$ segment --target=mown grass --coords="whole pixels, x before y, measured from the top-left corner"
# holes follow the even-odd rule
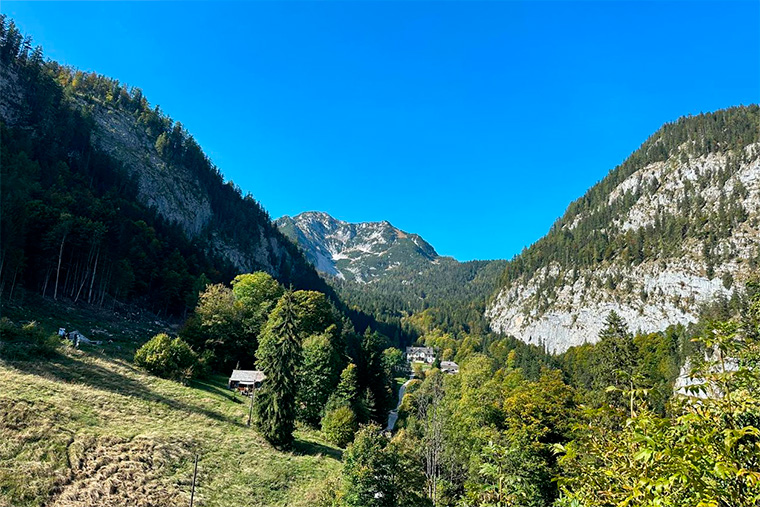
[[[0,506],[86,506],[93,505],[174,506],[189,505],[193,458],[200,455],[195,501],[198,506],[310,505],[319,488],[340,469],[340,450],[319,439],[318,433],[303,429],[298,431],[294,452],[279,452],[267,444],[256,431],[246,426],[248,404],[225,389],[226,378],[217,377],[187,386],[153,377],[135,368],[130,362],[95,350],[64,349],[58,357],[47,361],[0,362]]]

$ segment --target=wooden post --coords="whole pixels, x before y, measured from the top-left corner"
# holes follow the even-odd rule
[[[253,404],[256,390],[255,381],[254,379],[253,390],[251,394],[250,406],[249,411],[249,415],[248,419],[247,426],[251,426],[252,414]]]
[[[194,471],[192,483],[191,496],[190,503],[190,507],[193,507],[194,499],[194,493],[196,481],[199,455],[196,454],[195,458]]]

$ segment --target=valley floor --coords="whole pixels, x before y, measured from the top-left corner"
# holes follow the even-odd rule
[[[42,362],[0,362],[0,507],[113,505],[148,506],[189,505],[194,455],[200,455],[195,501],[196,506],[216,506],[311,505],[318,484],[339,473],[340,450],[319,440],[318,433],[300,429],[293,453],[277,452],[254,430],[246,426],[248,405],[225,388],[227,379],[220,377],[186,386],[147,375],[126,361],[108,357],[96,351],[67,349],[55,359]]]

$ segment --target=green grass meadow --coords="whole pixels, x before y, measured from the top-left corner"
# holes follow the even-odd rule
[[[83,347],[80,351],[64,345],[56,357],[43,361],[0,362],[0,507],[47,506],[189,506],[194,457],[199,456],[195,506],[312,506],[327,481],[339,474],[341,450],[321,440],[318,432],[302,428],[297,431],[295,448],[290,452],[275,451],[254,429],[246,426],[249,400],[226,389],[226,378],[221,376],[184,386],[176,382],[160,379],[135,368],[127,358],[136,344],[114,334],[113,342],[101,347]],[[58,326],[52,320],[46,328]]]

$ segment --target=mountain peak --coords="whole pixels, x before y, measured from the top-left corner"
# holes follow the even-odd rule
[[[275,222],[282,232],[301,247],[306,256],[319,271],[337,278],[362,282],[370,282],[387,271],[412,266],[425,266],[435,261],[439,256],[433,247],[418,235],[408,233],[397,228],[388,221],[350,223],[335,218],[325,212],[317,211],[307,211],[293,217],[283,216]]]

